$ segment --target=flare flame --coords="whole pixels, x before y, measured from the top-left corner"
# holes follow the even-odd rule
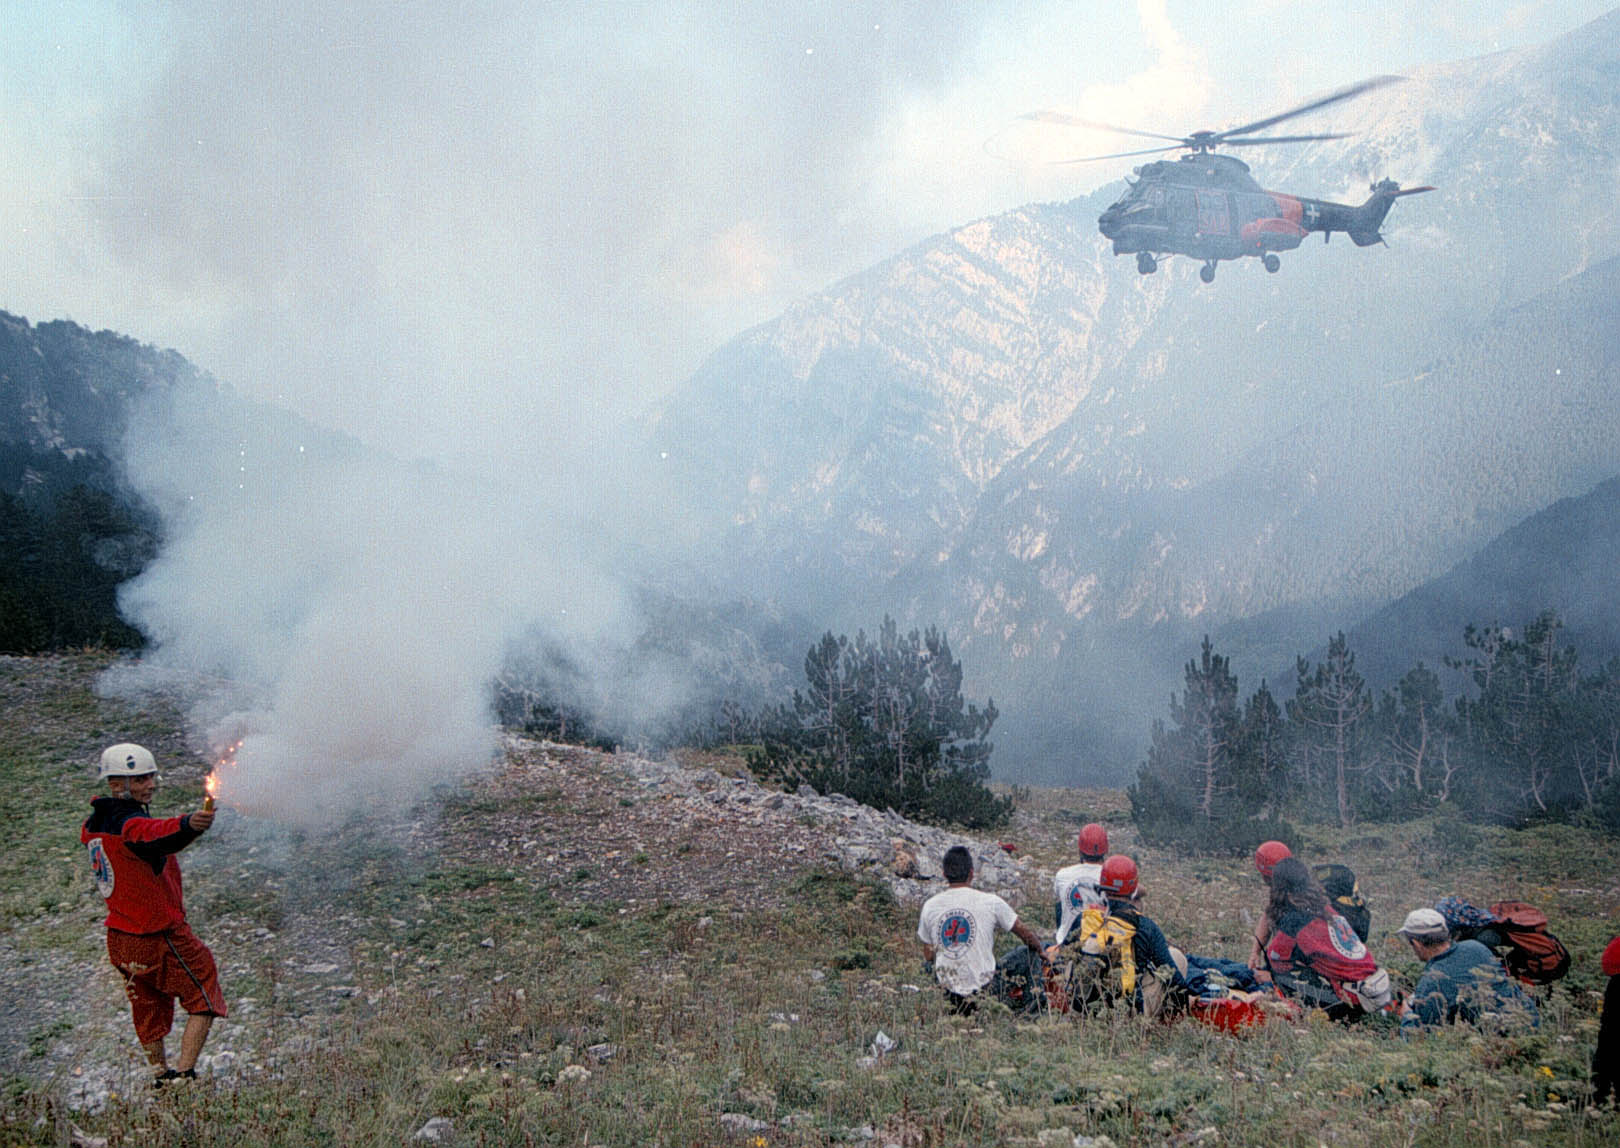
[[[240,740],[227,748],[205,779],[204,786],[206,795],[203,806],[204,810],[210,811],[214,809],[220,793],[223,772],[236,766],[236,755],[244,743]]]

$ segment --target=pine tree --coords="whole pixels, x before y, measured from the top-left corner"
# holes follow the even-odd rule
[[[792,707],[802,745],[814,750],[821,766],[842,781],[847,781],[868,723],[866,709],[872,700],[862,678],[864,666],[848,638],[827,632],[806,654],[804,669],[808,688],[794,694]],[[864,644],[864,634],[858,634],[858,642]]]
[[[1270,798],[1266,770],[1275,768],[1279,715],[1267,689],[1255,696],[1247,714],[1238,707],[1238,685],[1226,657],[1215,653],[1206,635],[1199,659],[1185,665],[1185,690],[1170,700],[1170,724],[1156,720],[1147,759],[1129,790],[1133,820],[1146,840],[1202,851],[1240,851],[1283,831],[1273,819],[1257,817]]]
[[[1620,783],[1620,657],[1610,661],[1598,674],[1582,681],[1578,708],[1573,718],[1577,732],[1571,740],[1571,754],[1581,787],[1583,802],[1588,809],[1594,808],[1605,788]]]
[[[1287,730],[1282,711],[1263,678],[1261,684],[1245,705],[1242,722],[1242,744],[1241,765],[1237,777],[1238,792],[1247,808],[1274,814],[1286,804],[1288,796],[1289,763],[1287,753]]]
[[[1420,662],[1405,674],[1393,690],[1384,691],[1376,722],[1380,737],[1375,751],[1378,787],[1387,803],[1430,800],[1449,801],[1455,776],[1462,766],[1464,756],[1455,750],[1456,732],[1447,712],[1439,676]]]
[[[1329,787],[1340,827],[1348,827],[1354,819],[1350,792],[1353,775],[1362,768],[1362,754],[1372,704],[1364,681],[1354,667],[1354,657],[1342,632],[1331,638],[1326,658],[1313,669],[1303,656],[1297,660],[1298,681],[1295,698],[1288,703],[1288,714],[1296,735],[1295,748],[1306,767],[1307,789],[1318,792]]]
[[[1571,767],[1567,759],[1570,720],[1578,711],[1579,678],[1576,651],[1557,645],[1562,623],[1555,611],[1545,611],[1525,627],[1522,639],[1503,627],[1467,628],[1464,641],[1475,656],[1454,665],[1467,671],[1478,692],[1477,697],[1460,699],[1457,708],[1485,782],[1494,774],[1496,793],[1487,788],[1479,798],[1489,804],[1501,804],[1501,788],[1509,790],[1519,806],[1537,813],[1546,813],[1571,798],[1576,779],[1562,776]]]
[[[962,697],[963,671],[944,634],[935,628],[902,633],[893,618],[885,617],[874,639],[859,630],[854,640],[828,632],[805,656],[806,685],[763,738],[763,747],[748,758],[754,772],[786,784],[807,784],[820,792],[839,792],[870,805],[936,821],[986,827],[1004,822],[1012,802],[994,797],[983,785],[989,779],[990,730],[999,715],[992,700],[982,709]]]

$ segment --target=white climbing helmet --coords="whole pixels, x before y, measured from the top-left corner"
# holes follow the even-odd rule
[[[131,743],[121,743],[109,747],[101,753],[99,775],[100,780],[116,777],[138,777],[157,773],[157,767],[152,753],[142,746]]]

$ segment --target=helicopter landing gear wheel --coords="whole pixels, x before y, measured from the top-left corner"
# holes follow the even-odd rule
[[[1262,258],[1262,263],[1265,269],[1269,273],[1274,273],[1278,271],[1280,266],[1280,260],[1274,253],[1266,253]]]
[[[1207,284],[1212,283],[1215,277],[1216,263],[1212,260],[1205,263],[1200,269],[1199,276],[1202,281]]]
[[[1142,251],[1137,253],[1137,267],[1140,274],[1146,275],[1154,273],[1157,268],[1157,260],[1151,252]]]

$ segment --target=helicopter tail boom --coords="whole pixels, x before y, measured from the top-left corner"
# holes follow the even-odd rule
[[[1386,179],[1374,183],[1371,187],[1372,194],[1367,201],[1352,211],[1352,217],[1345,229],[1356,246],[1368,246],[1384,241],[1379,228],[1396,200],[1401,197],[1435,190],[1431,185],[1402,190],[1395,181]]]

